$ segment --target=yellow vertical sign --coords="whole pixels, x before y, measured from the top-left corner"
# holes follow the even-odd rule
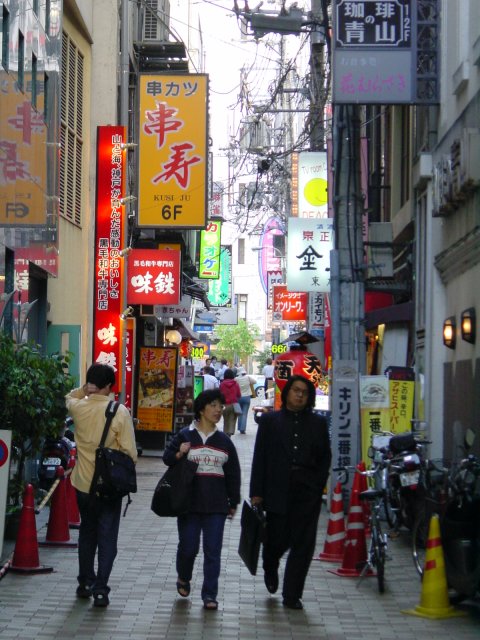
[[[207,135],[207,110],[208,76],[203,74],[167,75],[140,75],[138,222],[138,226],[161,227],[202,228],[206,226],[207,207],[207,164],[208,158]]]
[[[361,453],[363,462],[368,460],[368,449],[372,442],[373,435],[383,431],[389,431],[390,426],[389,415],[389,381],[387,376],[381,375],[375,375],[371,376],[360,376],[360,396],[362,447]]]

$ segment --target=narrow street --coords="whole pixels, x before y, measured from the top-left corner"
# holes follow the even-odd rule
[[[367,578],[358,585],[358,578],[339,577],[327,571],[338,565],[317,561],[312,563],[305,590],[303,611],[284,610],[280,595],[270,596],[264,587],[262,570],[253,578],[242,563],[237,552],[240,529],[239,514],[226,525],[218,612],[203,611],[201,598],[202,560],[198,558],[192,583],[192,593],[188,599],[179,598],[176,591],[175,557],[177,538],[175,519],[159,519],[150,510],[151,493],[164,468],[159,452],[146,451],[138,463],[139,490],[120,526],[119,552],[111,578],[111,605],[105,610],[92,608],[92,601],[76,599],[77,552],[75,548],[59,548],[39,547],[40,563],[54,567],[54,573],[22,576],[9,571],[0,582],[0,633],[2,640],[54,639],[143,640],[177,639],[210,640],[217,638],[246,640],[263,639],[394,640],[451,640],[477,640],[480,636],[480,602],[461,605],[466,616],[440,620],[431,620],[403,614],[402,610],[419,605],[421,585],[411,560],[406,533],[391,541],[386,572],[386,594],[378,595],[376,578]],[[243,471],[243,497],[247,497],[249,476],[256,426],[251,415],[246,434],[234,436]],[[329,514],[323,509],[320,519],[317,554],[322,553]],[[37,519],[39,541],[45,538],[47,513]],[[11,555],[13,543],[5,543],[3,561]],[[72,541],[77,539],[78,531],[71,530]]]

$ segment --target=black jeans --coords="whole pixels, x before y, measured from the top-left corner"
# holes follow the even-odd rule
[[[114,560],[117,554],[117,544],[122,503],[122,498],[112,501],[101,501],[91,498],[89,494],[77,490],[77,498],[81,519],[78,542],[79,574],[77,579],[80,585],[91,586],[93,594],[108,594],[110,590],[108,583]],[[95,557],[98,549],[98,567],[95,573]]]
[[[316,541],[316,534],[321,505],[321,497],[307,491],[299,486],[297,491],[290,491],[287,514],[283,515],[267,512],[266,540],[263,546],[263,568],[266,573],[278,572],[280,558],[289,550],[285,568],[282,594],[284,599],[294,600],[302,598],[305,581],[314,553]]]

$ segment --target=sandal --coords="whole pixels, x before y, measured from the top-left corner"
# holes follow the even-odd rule
[[[177,591],[180,596],[185,598],[189,596],[190,592],[190,582],[185,582],[178,580],[177,579],[176,585]]]
[[[218,603],[216,600],[210,599],[209,600],[208,598],[204,600],[204,609],[207,610],[217,610],[218,608]]]

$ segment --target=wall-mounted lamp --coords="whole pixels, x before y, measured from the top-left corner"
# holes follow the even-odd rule
[[[133,311],[133,307],[129,306],[126,306],[128,307],[121,312],[120,317],[122,320],[126,320],[129,317],[133,315],[134,309]]]
[[[443,328],[443,342],[445,346],[451,349],[455,349],[456,337],[456,326],[455,317],[451,316],[444,321]]]
[[[131,195],[120,199],[120,204],[123,205],[128,204],[126,203],[131,203],[137,200],[137,199],[135,196]]]
[[[179,331],[175,329],[171,329],[166,332],[165,337],[166,341],[172,344],[178,345],[182,342],[182,337]]]
[[[133,142],[131,143],[122,143],[120,144],[120,148],[123,150],[132,150],[138,146],[138,143],[133,143]]]
[[[475,342],[476,336],[476,316],[475,309],[472,307],[465,310],[461,312],[461,335],[463,340],[472,344],[476,343]]]
[[[127,257],[131,252],[132,251],[132,247],[129,246],[119,251],[119,256],[123,258],[123,257]]]

